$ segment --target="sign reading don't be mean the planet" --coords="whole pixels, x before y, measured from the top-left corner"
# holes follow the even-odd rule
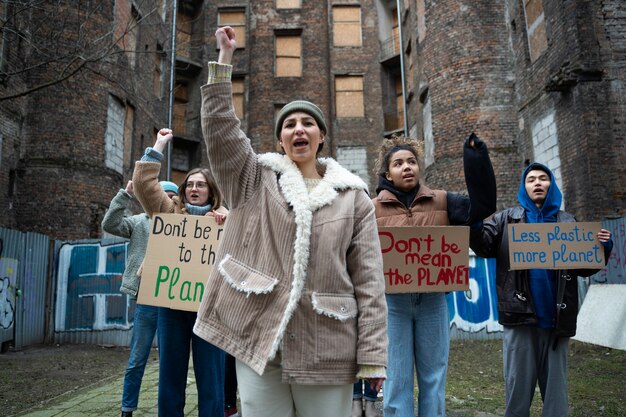
[[[176,214],[155,214],[151,221],[150,235],[142,272],[137,303],[189,311],[197,311],[211,270],[215,263],[217,250],[224,226],[218,226],[213,217]]]
[[[463,291],[469,289],[469,228],[464,226],[424,226],[414,227],[379,227],[378,231],[383,258],[383,269],[387,293]]]

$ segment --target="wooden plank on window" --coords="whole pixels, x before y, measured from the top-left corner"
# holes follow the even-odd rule
[[[338,76],[335,80],[335,87],[336,91],[363,91],[363,76]]]
[[[538,25],[532,33],[529,33],[529,38],[530,50],[531,62],[534,62],[547,48],[547,38],[545,28],[545,20]]]
[[[245,25],[245,12],[241,11],[223,11],[219,13],[219,26],[232,25]]]
[[[363,92],[357,92],[351,91],[349,92],[337,92],[336,95],[337,117],[364,117],[364,111]]]
[[[301,36],[277,36],[276,39],[276,57],[301,57]]]
[[[302,73],[302,67],[300,58],[286,57],[277,57],[276,64],[276,77],[300,77]]]
[[[338,22],[334,24],[333,33],[333,46],[361,46],[361,28],[360,23],[346,22]]]
[[[279,9],[294,9],[301,8],[301,0],[276,0],[276,8]]]
[[[543,14],[543,7],[542,0],[527,0],[525,7],[527,23],[527,27],[531,27],[536,20]]]

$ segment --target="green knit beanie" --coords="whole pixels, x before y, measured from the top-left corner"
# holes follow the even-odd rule
[[[314,104],[308,101],[302,100],[297,100],[286,104],[280,111],[275,126],[275,136],[280,140],[280,134],[284,120],[289,114],[300,111],[311,115],[316,121],[320,130],[326,134],[328,130],[322,111]]]

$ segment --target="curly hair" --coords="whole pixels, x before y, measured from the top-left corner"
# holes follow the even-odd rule
[[[423,172],[424,158],[423,148],[424,148],[423,140],[413,139],[400,134],[396,134],[389,138],[385,139],[380,147],[378,156],[375,161],[375,174],[384,177],[389,169],[389,164],[391,156],[396,152],[402,150],[406,150],[412,153],[417,159],[420,172]]]

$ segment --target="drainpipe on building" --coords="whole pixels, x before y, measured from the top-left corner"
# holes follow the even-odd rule
[[[403,110],[404,135],[408,138],[408,118],[406,104],[406,88],[405,84],[404,63],[404,50],[403,45],[402,24],[401,13],[402,15],[401,4],[400,0],[396,0],[397,5],[398,25],[400,56],[401,82],[403,103],[404,111]]]
[[[172,128],[173,109],[174,101],[175,66],[176,36],[177,0],[173,0],[173,6],[171,44],[171,64],[169,88],[169,97],[168,120],[168,128]],[[171,181],[171,148],[172,142],[170,141],[167,146],[167,156],[166,179],[167,181]]]

